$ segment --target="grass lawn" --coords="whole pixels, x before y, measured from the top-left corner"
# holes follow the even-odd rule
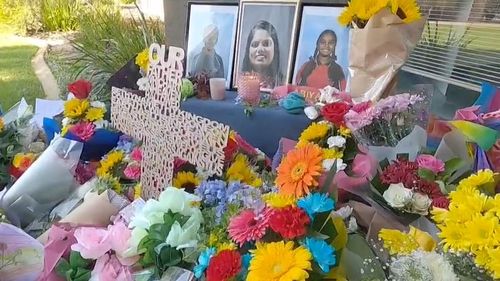
[[[44,93],[41,85],[34,72],[31,64],[31,60],[38,50],[37,46],[28,45],[24,42],[8,34],[0,32],[0,105],[4,111],[9,109],[13,105],[19,101],[24,96],[29,104],[34,105],[35,99],[43,97]]]

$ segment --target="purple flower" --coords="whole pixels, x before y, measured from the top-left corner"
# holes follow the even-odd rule
[[[128,135],[121,135],[117,144],[117,149],[123,150],[125,153],[129,154],[132,150],[134,146],[134,141],[132,137]]]
[[[265,206],[261,199],[262,195],[259,189],[254,188],[249,186],[244,186],[244,188],[240,189],[233,193],[228,196],[228,202],[232,204],[236,204],[246,209],[262,210]]]

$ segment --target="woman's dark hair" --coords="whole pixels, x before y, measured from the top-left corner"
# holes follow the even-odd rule
[[[318,37],[316,43],[316,47],[313,56],[309,58],[309,60],[306,64],[303,70],[301,75],[301,79],[298,84],[302,86],[307,85],[307,80],[309,76],[316,67],[317,65],[317,57],[319,53],[319,46],[321,38],[325,35],[330,35],[334,38],[336,47],[337,37],[336,33],[332,30],[326,28]],[[328,70],[328,74],[329,80],[333,82],[335,87],[340,87],[339,83],[338,78],[343,78],[340,80],[344,80],[345,78],[344,74],[341,68],[336,62],[337,57],[335,53],[335,47],[334,47],[332,51],[331,60]]]
[[[256,30],[264,30],[268,32],[273,41],[274,45],[274,56],[272,61],[267,72],[263,74],[275,79],[275,82],[278,83],[281,79],[280,66],[279,45],[277,32],[274,26],[270,23],[263,20],[259,20],[253,27],[249,33],[245,50],[245,54],[242,67],[242,72],[252,72],[254,71],[251,64],[249,51],[250,49],[251,43],[255,34]]]

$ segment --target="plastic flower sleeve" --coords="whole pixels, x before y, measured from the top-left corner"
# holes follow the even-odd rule
[[[73,174],[81,154],[82,148],[82,144],[78,142],[62,138],[57,138],[52,143],[22,176],[14,183],[12,187],[5,192],[1,201],[1,206],[8,212],[10,216],[16,216],[21,226],[26,226],[37,218],[46,214],[54,207],[63,200],[67,198],[73,191],[76,185]]]

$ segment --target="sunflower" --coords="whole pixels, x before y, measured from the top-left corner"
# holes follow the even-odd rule
[[[421,18],[420,8],[415,0],[390,0],[391,10],[392,13],[399,16],[405,23],[410,23],[415,21]]]
[[[76,119],[83,117],[86,112],[90,106],[90,104],[88,100],[84,99],[85,100],[76,99],[72,99],[70,100],[65,102],[64,105],[64,116],[69,118]]]
[[[185,191],[192,192],[201,182],[201,180],[192,172],[188,172],[180,171],[182,172],[178,172],[173,180],[173,186],[177,188],[183,188],[187,190]]]
[[[312,261],[312,255],[308,250],[301,246],[294,249],[294,242],[291,241],[287,242],[282,241],[265,244],[263,243],[257,243],[257,248],[251,251],[253,257],[250,263],[247,281],[263,281],[261,280],[275,281],[288,280],[286,281],[305,280],[309,277],[308,271],[312,270],[311,259]]]
[[[250,185],[254,187],[259,187],[262,185],[262,181],[254,171],[250,165],[248,158],[242,154],[238,154],[235,159],[226,172],[226,181],[231,182],[236,181]]]
[[[309,193],[309,189],[318,186],[317,178],[321,175],[322,167],[323,153],[320,147],[314,144],[309,143],[302,147],[290,151],[284,158],[277,170],[278,173],[276,181],[278,187],[281,193],[288,195],[294,195],[297,197],[301,197],[305,193]]]
[[[304,144],[308,142],[314,142],[319,140],[325,137],[329,131],[330,127],[326,122],[321,122],[323,123],[313,123],[302,132],[299,138],[299,144]]]
[[[149,49],[145,49],[139,53],[138,54],[135,59],[135,64],[139,66],[144,72],[146,72],[148,71],[149,63]]]
[[[114,150],[106,155],[99,163],[100,163],[100,167],[97,169],[96,174],[100,177],[104,177],[109,174],[110,171],[118,164],[124,159],[124,152],[120,150]]]
[[[87,121],[93,122],[101,120],[104,118],[105,110],[106,109],[102,108],[92,107],[93,108],[89,108],[87,112],[85,117]]]
[[[276,209],[278,208],[282,208],[290,206],[295,206],[296,202],[296,198],[294,196],[286,195],[278,193],[271,192],[264,195],[263,198],[265,202],[268,206]]]

